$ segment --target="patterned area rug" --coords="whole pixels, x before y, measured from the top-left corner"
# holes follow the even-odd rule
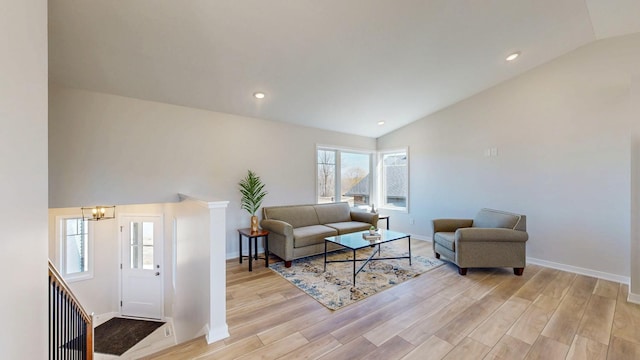
[[[356,287],[352,285],[353,264],[349,262],[341,263],[327,263],[327,272],[323,272],[324,255],[318,255],[295,260],[290,268],[285,268],[284,262],[275,263],[269,267],[312,297],[330,309],[335,310],[358,301],[431,270],[445,263],[434,258],[412,255],[412,266],[407,259],[370,261],[356,277]],[[352,259],[352,250],[342,250],[328,254],[328,260]],[[390,257],[405,256],[409,253],[400,253],[391,247],[385,247],[383,244],[381,257]],[[366,258],[373,252],[372,248],[358,250],[356,254],[358,259]],[[359,262],[358,267],[363,263]]]

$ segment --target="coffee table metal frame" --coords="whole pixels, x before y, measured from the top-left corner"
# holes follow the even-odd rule
[[[356,286],[356,275],[371,261],[397,259],[408,259],[411,266],[411,240],[409,234],[402,233],[388,230],[380,229],[379,231],[381,238],[372,242],[363,238],[362,233],[369,233],[366,231],[334,236],[325,238],[324,247],[324,271],[326,272],[327,263],[342,262],[353,262],[353,286]],[[404,239],[405,237],[408,241],[408,256],[392,257],[380,257],[381,253],[380,245],[389,242]],[[336,244],[353,251],[353,259],[335,260],[327,260],[327,244],[330,242]],[[368,247],[375,247],[373,252],[367,259],[360,259],[356,258],[356,251]],[[363,262],[361,266],[356,269],[356,262]],[[374,257],[377,253],[379,257]]]

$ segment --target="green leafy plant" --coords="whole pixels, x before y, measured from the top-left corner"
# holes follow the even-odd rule
[[[264,190],[265,185],[262,181],[260,177],[255,174],[252,170],[248,170],[247,176],[239,182],[239,190],[242,195],[241,202],[241,208],[247,210],[254,217],[256,212],[260,207],[263,199],[268,192]]]

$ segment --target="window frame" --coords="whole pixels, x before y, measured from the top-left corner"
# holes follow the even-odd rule
[[[67,273],[66,270],[66,221],[70,219],[82,219],[82,214],[73,214],[71,215],[66,215],[56,216],[56,237],[58,254],[57,258],[57,262],[61,276],[68,282],[73,282],[91,279],[94,277],[94,227],[92,221],[85,220],[87,224],[87,270],[82,272],[74,273]]]
[[[382,150],[377,152],[378,167],[377,172],[377,185],[378,183],[377,192],[378,196],[377,197],[379,203],[378,208],[388,211],[395,211],[405,213],[409,213],[410,201],[410,156],[408,147],[398,148]],[[404,207],[388,206],[385,200],[385,192],[384,188],[385,184],[385,173],[383,160],[386,155],[396,154],[397,153],[405,153],[407,165],[406,166],[406,204]]]
[[[370,209],[371,205],[377,197],[375,192],[376,188],[376,171],[375,167],[376,151],[372,150],[359,149],[336,146],[328,145],[323,145],[317,144],[315,151],[315,203],[318,203],[319,196],[318,175],[319,177],[318,164],[318,153],[320,150],[335,151],[335,168],[334,177],[335,187],[333,195],[334,199],[333,203],[342,202],[342,176],[341,171],[342,163],[341,154],[344,153],[361,154],[369,156],[369,174],[370,178],[369,189],[369,204],[365,205],[357,205],[354,203],[353,208]]]

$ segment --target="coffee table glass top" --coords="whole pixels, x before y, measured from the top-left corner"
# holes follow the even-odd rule
[[[381,236],[379,240],[371,241],[363,238],[362,233],[368,234],[370,231],[364,231],[329,237],[325,238],[325,240],[342,246],[347,248],[356,250],[362,248],[368,247],[374,244],[379,244],[400,239],[409,237],[409,235],[404,233],[383,229],[379,229],[378,232]]]

